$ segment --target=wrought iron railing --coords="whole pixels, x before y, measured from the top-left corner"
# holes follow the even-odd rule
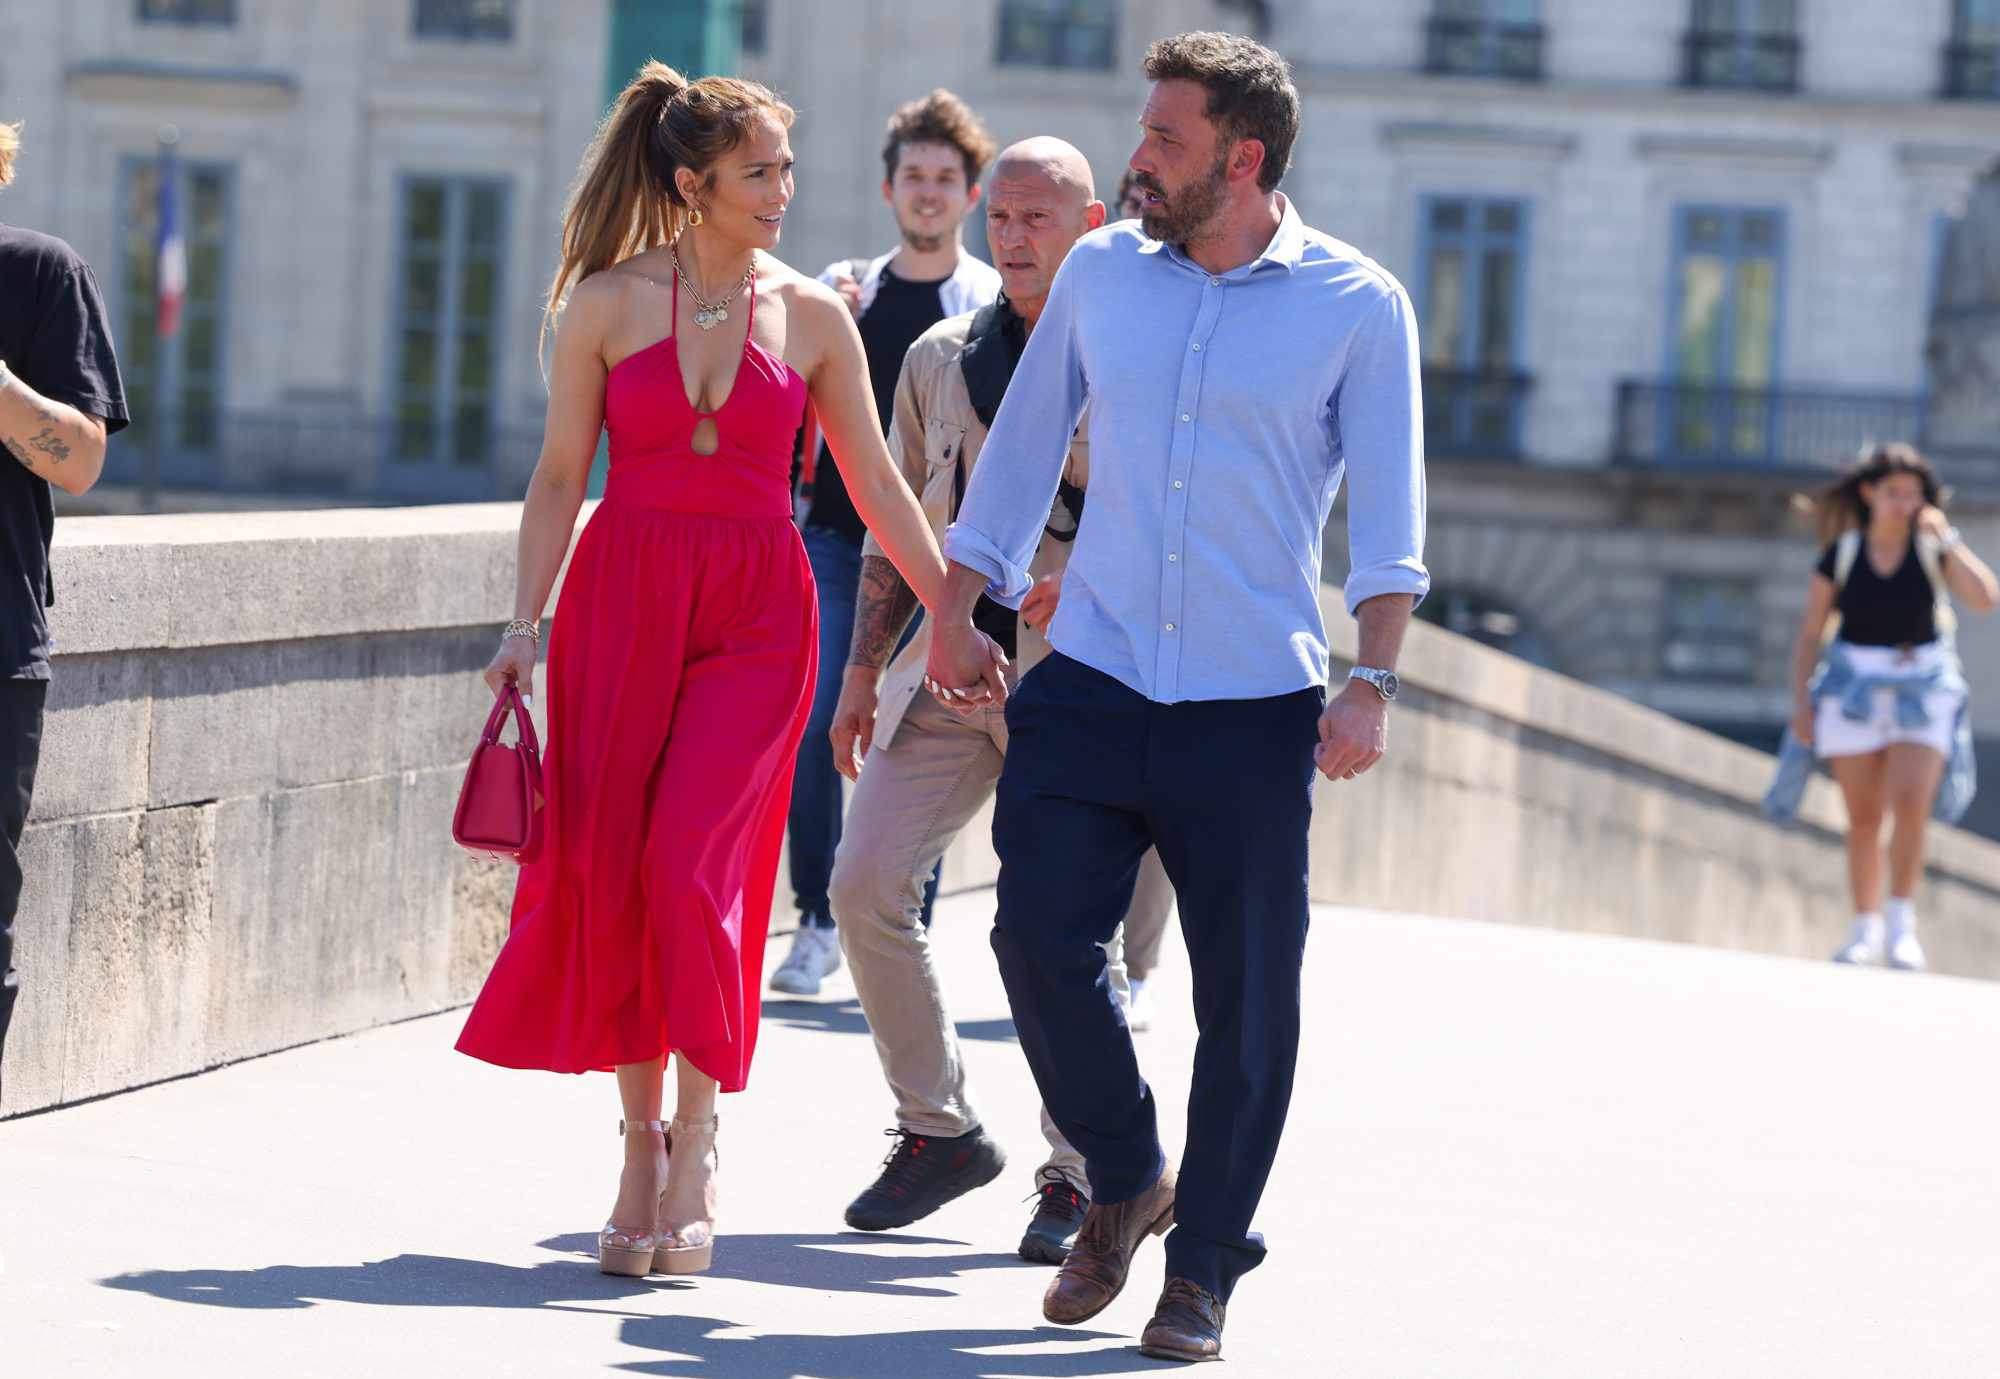
[[[1531,375],[1515,372],[1425,370],[1423,377],[1425,437],[1427,453],[1443,457],[1513,459],[1521,455],[1521,432],[1527,396],[1534,383]]]
[[[431,502],[518,498],[540,452],[541,425],[501,426],[468,414],[462,425],[439,428],[426,419],[404,423],[394,419],[237,412],[196,419],[147,417],[111,442],[106,458],[105,480],[122,484],[156,483],[160,488],[284,494],[337,499]]]
[[[1511,24],[1473,18],[1434,16],[1428,22],[1424,71],[1438,75],[1482,75],[1534,82],[1542,78],[1544,30],[1540,25]]]
[[[1683,83],[1688,87],[1790,92],[1798,90],[1801,49],[1800,39],[1794,34],[1696,30],[1688,33],[1683,40]]]
[[[1616,457],[1621,463],[1671,468],[1794,471],[1830,471],[1852,462],[1865,444],[1920,439],[1924,417],[1924,399],[1916,395],[1790,388],[1762,389],[1629,380],[1619,384]]]

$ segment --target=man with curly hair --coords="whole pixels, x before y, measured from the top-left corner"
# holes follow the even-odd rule
[[[897,247],[876,257],[836,261],[820,277],[841,292],[857,316],[882,427],[887,434],[903,355],[919,336],[938,322],[993,303],[1001,284],[995,269],[966,252],[960,235],[963,222],[980,198],[980,178],[997,148],[978,117],[957,96],[941,88],[900,107],[887,123],[881,193],[895,217],[900,237]],[[773,989],[790,995],[817,995],[823,978],[840,967],[841,954],[827,893],[842,828],[842,790],[828,735],[846,664],[859,587],[863,526],[830,456],[820,449],[808,469],[811,492],[801,531],[819,590],[820,651],[811,718],[799,751],[789,816],[789,869],[800,917],[791,952],[770,979]]]

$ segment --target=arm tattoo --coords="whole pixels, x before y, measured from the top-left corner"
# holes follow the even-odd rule
[[[881,667],[886,664],[918,606],[919,599],[890,561],[883,556],[869,555],[864,557],[860,573],[859,594],[848,662],[849,666]]]
[[[29,440],[28,446],[41,451],[49,456],[51,464],[60,464],[70,457],[70,446],[58,436],[52,427],[44,426],[40,433]]]
[[[28,467],[32,470],[33,460],[26,450],[9,437],[0,436],[0,446],[4,446],[8,453],[22,465]]]

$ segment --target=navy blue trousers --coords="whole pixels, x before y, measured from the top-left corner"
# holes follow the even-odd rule
[[[1156,845],[1178,897],[1199,1030],[1167,1274],[1190,1279],[1226,1300],[1239,1277],[1264,1259],[1264,1240],[1249,1229],[1279,1144],[1292,1090],[1299,1034],[1300,976],[1308,919],[1307,867],[1314,747],[1325,694],[1316,688],[1268,699],[1158,704],[1069,657],[1054,655],[1026,676],[1006,710],[1011,742],[997,792],[993,837],[1001,865],[993,943],[1024,1052],[1053,1120],[1085,1158],[1092,1198],[1107,1205],[1133,1197],[1150,1185],[1164,1165],[1154,1102],[1108,980],[1103,950],[1130,904],[1140,859]]]

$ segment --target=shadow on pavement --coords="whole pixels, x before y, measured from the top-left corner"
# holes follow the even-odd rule
[[[150,1294],[162,1300],[249,1309],[300,1309],[329,1301],[388,1306],[539,1308],[601,1312],[603,1301],[640,1297],[663,1288],[679,1291],[694,1286],[688,1283],[631,1279],[604,1274],[571,1260],[549,1261],[526,1268],[446,1256],[406,1254],[353,1266],[272,1266],[256,1269],[153,1270],[114,1276],[101,1281],[104,1287]],[[600,1304],[587,1308],[563,1308],[569,1302]]]
[[[849,998],[838,1001],[821,1001],[765,998],[762,1009],[763,1018],[789,1028],[832,1033],[867,1035],[871,1032],[857,999]],[[955,1028],[960,1040],[1016,1042],[1017,1038],[1014,1022],[1008,1018],[956,1022]]]
[[[890,1233],[866,1233],[731,1235],[725,1232],[717,1241],[714,1267],[707,1276],[822,1292],[840,1292],[909,1297],[955,1297],[949,1288],[920,1286],[919,1280],[945,1280],[974,1269],[1010,1268],[1047,1277],[1052,1272],[1044,1266],[1029,1266],[1012,1253],[987,1252],[904,1254],[855,1247],[965,1245],[960,1241]],[[539,1242],[544,1247],[588,1256],[595,1248],[595,1237],[577,1233]],[[1026,1306],[1034,1307],[1042,1284],[1025,1289]]]
[[[620,1364],[618,1368],[634,1374],[662,1376],[726,1376],[730,1379],[793,1379],[805,1373],[817,1379],[1033,1379],[1120,1374],[1181,1367],[1140,1357],[1130,1346],[1025,1354],[1014,1347],[1112,1339],[1110,1333],[1050,1326],[1013,1330],[913,1330],[839,1336],[765,1333],[731,1338],[737,1324],[713,1318],[674,1316],[627,1321],[621,1328],[621,1340],[637,1349],[673,1353],[676,1358]]]

